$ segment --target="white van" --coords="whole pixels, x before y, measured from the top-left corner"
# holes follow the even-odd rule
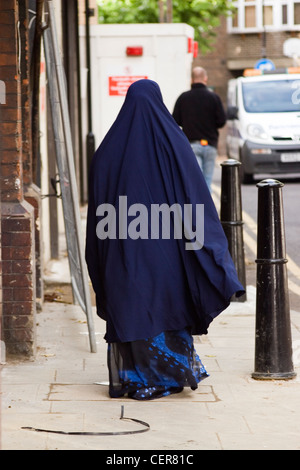
[[[229,80],[228,89],[227,153],[228,157],[241,161],[241,177],[243,183],[252,182],[254,174],[275,174],[300,173],[300,73],[278,73],[263,72],[257,71],[248,71],[249,76],[240,77],[236,79]]]

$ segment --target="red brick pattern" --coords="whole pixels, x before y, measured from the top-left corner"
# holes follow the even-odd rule
[[[0,107],[1,135],[0,143],[1,163],[1,194],[2,202],[19,202],[22,198],[22,175],[21,162],[22,140],[21,117],[21,97],[17,58],[17,53],[18,49],[16,32],[18,17],[18,12],[14,1],[10,0],[11,1],[1,2],[0,7],[0,79],[5,83],[6,91],[6,103]]]
[[[1,247],[2,269],[2,334],[1,338],[5,343],[7,353],[12,355],[29,356],[35,354],[35,261],[34,238],[34,208],[24,200],[23,187],[23,163],[22,156],[23,144],[22,121],[21,91],[17,35],[17,25],[19,17],[17,0],[0,1],[0,80],[4,81],[6,90],[6,97],[5,104],[0,104],[0,157],[1,171],[0,175],[1,195]]]
[[[20,216],[16,217],[2,218],[2,257],[3,275],[2,279],[3,289],[3,330],[4,338],[8,352],[14,354],[31,355],[33,352],[35,339],[34,336],[34,320],[33,309],[34,303],[33,266],[34,260],[32,256],[32,214],[27,214],[21,218]]]
[[[2,340],[2,317],[3,313],[2,304],[3,300],[2,291],[2,264],[1,249],[2,245],[1,226],[1,222],[0,225],[0,340]],[[4,351],[2,349],[2,344],[0,344],[1,349],[0,352],[0,375],[1,373],[1,362],[5,360],[4,359],[2,356],[3,353],[4,355]],[[1,213],[1,197],[0,199],[0,215]],[[0,183],[0,192],[1,190],[1,181]],[[1,438],[1,434],[0,432],[0,436]],[[1,422],[0,424],[1,426]]]

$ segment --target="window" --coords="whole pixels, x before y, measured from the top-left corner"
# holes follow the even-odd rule
[[[291,30],[295,30],[299,31],[300,19],[300,0],[236,0],[234,3],[235,10],[228,19],[228,31],[232,33],[236,32],[240,33],[270,31]]]
[[[273,6],[263,6],[263,25],[267,26],[268,25],[273,25]]]
[[[300,2],[296,2],[294,5],[294,23],[295,25],[299,25],[300,23]]]
[[[243,89],[243,97],[245,110],[250,113],[267,113],[294,112],[298,112],[300,108],[298,101],[293,100],[293,96],[295,93],[295,85],[299,82],[289,79],[282,81],[273,81],[253,82],[243,83],[242,87]]]
[[[255,27],[256,25],[256,7],[254,6],[245,6],[245,27],[248,28]]]
[[[285,4],[283,5],[282,6],[282,25],[287,25],[288,23],[287,9],[287,5]]]

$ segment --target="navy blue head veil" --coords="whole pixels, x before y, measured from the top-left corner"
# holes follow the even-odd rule
[[[244,293],[228,250],[227,241],[208,188],[187,138],[178,126],[164,104],[159,86],[151,80],[140,80],[130,86],[123,105],[115,121],[93,157],[90,171],[86,245],[86,261],[96,297],[98,315],[107,321],[106,341],[111,342],[125,342],[152,337],[166,330],[178,330],[190,326],[192,334],[206,334],[210,322],[228,306],[232,296]],[[190,239],[181,228],[177,221],[182,220],[182,227],[189,225],[191,234],[197,234],[197,224],[204,237],[202,248],[191,249]],[[196,218],[196,207],[204,209],[204,217]],[[157,227],[157,220],[163,220],[162,227]],[[192,208],[190,212],[184,212],[185,207]],[[169,208],[177,208],[177,216],[174,211]],[[163,215],[162,208],[168,209]],[[188,215],[192,213],[192,222]]]

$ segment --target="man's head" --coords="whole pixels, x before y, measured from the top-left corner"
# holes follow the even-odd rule
[[[207,73],[205,69],[199,66],[192,69],[192,83],[202,83],[206,85],[207,83],[208,78]]]

